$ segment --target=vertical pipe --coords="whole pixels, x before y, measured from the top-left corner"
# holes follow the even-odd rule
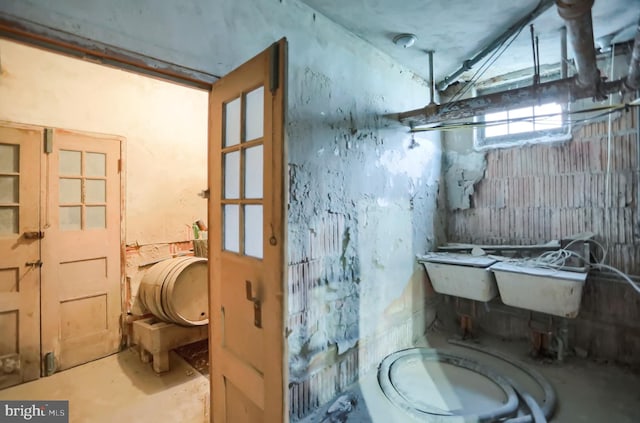
[[[567,30],[566,26],[562,26],[560,34],[561,38],[561,79],[564,79],[568,77],[568,64],[567,59],[568,61],[567,40]]]
[[[625,82],[625,86],[631,90],[637,90],[640,86],[640,21],[637,27],[633,50],[632,53],[629,66],[628,75]]]
[[[572,45],[578,70],[578,82],[581,87],[593,87],[597,86],[600,80],[600,74],[597,67],[594,40],[591,9],[595,0],[563,0],[557,2],[558,13],[565,21]]]
[[[434,70],[433,63],[433,57],[434,51],[432,50],[428,50],[430,51],[427,51],[429,58],[429,77],[430,99],[430,104],[435,104],[435,98],[434,100],[435,90]]]

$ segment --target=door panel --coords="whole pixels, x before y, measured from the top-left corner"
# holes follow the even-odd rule
[[[42,143],[42,130],[0,126],[0,389],[38,378],[40,373],[40,353],[39,330],[40,316],[39,291],[40,269],[37,265],[40,253],[38,237],[28,233],[39,233],[40,150]]]
[[[214,84],[210,100],[209,155],[209,185],[211,192],[209,207],[209,221],[218,224],[218,230],[211,230],[209,239],[210,263],[210,343],[212,422],[285,422],[288,416],[284,399],[285,361],[283,321],[284,311],[283,293],[284,289],[284,178],[283,166],[284,74],[286,41],[282,40]]]
[[[43,354],[53,351],[58,371],[111,354],[118,350],[121,338],[119,321],[121,310],[120,288],[121,278],[120,232],[121,218],[121,185],[119,167],[121,142],[117,139],[101,138],[55,129],[53,137],[53,152],[47,156],[47,198],[45,206],[45,236],[43,242],[42,293],[42,340]]]

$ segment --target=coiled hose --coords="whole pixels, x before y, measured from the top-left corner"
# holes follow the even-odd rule
[[[452,417],[460,417],[466,421],[489,422],[528,423],[546,423],[548,418],[553,414],[556,402],[556,397],[554,389],[545,378],[534,370],[502,353],[464,342],[458,341],[450,341],[451,344],[475,350],[498,358],[518,368],[537,382],[542,389],[545,397],[541,407],[533,397],[514,381],[471,359],[432,349],[422,348],[412,348],[396,352],[386,357],[378,367],[378,382],[383,392],[388,399],[408,413],[422,420],[427,418],[429,422],[447,422]],[[418,405],[409,402],[402,394],[398,392],[391,379],[391,372],[394,364],[417,357],[427,361],[436,361],[464,368],[479,374],[491,380],[506,394],[507,401],[496,409],[476,414],[465,414],[463,410],[448,411],[422,404]],[[523,400],[531,414],[515,417],[519,405],[518,395]]]

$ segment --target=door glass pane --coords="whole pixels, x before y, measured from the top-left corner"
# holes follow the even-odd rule
[[[86,228],[90,229],[95,228],[106,228],[106,206],[87,206],[86,209]]]
[[[59,170],[60,174],[67,175],[81,175],[81,152],[77,151],[72,151],[60,150],[59,155]]]
[[[240,196],[240,151],[235,151],[224,155],[224,198],[229,199],[238,199]]]
[[[59,203],[81,203],[81,179],[77,179],[61,178],[59,186]]]
[[[19,211],[18,206],[13,206],[11,207],[0,207],[0,234],[4,235],[9,234],[15,234],[19,233]]]
[[[262,198],[263,194],[263,145],[249,148],[245,150],[245,198],[256,199]]]
[[[260,87],[255,90],[247,94],[245,100],[245,141],[248,141],[263,137],[264,115],[264,87]]]
[[[259,258],[263,258],[263,214],[262,205],[246,205],[244,209],[245,217],[244,243],[245,255]]]
[[[85,175],[90,177],[101,176],[106,176],[106,155],[102,153],[86,153],[85,158],[86,164]]]
[[[239,205],[224,205],[224,214],[223,218],[224,222],[223,234],[224,242],[224,250],[235,252],[240,252],[239,243],[240,238],[239,233]]]
[[[241,127],[240,124],[241,120],[240,107],[240,98],[238,98],[224,105],[225,124],[224,131],[224,147],[227,147],[239,144],[240,140],[240,131]]]
[[[59,207],[60,230],[81,230],[81,206],[76,206],[74,207]]]
[[[85,203],[106,203],[106,180],[90,180],[88,179],[85,181],[86,185],[86,194]]]
[[[0,144],[0,173],[19,173],[19,146],[10,144]]]
[[[19,176],[0,176],[0,203],[14,203],[14,204],[19,202]]]

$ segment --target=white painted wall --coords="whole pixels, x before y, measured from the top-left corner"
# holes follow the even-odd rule
[[[196,195],[207,186],[207,137],[208,93],[147,77],[49,52],[0,39],[0,120],[117,135],[126,137],[126,244],[152,244],[190,240],[193,236],[189,225],[198,219],[206,220],[206,200]]]

